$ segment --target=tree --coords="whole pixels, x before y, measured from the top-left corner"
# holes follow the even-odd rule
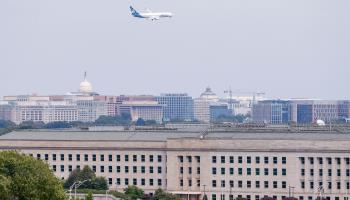
[[[50,122],[44,125],[44,128],[50,129],[61,128],[70,128],[73,126],[67,122],[63,121],[57,121],[55,122]]]
[[[13,128],[16,127],[16,124],[10,121],[4,120],[0,120],[0,128],[7,128],[5,129],[9,128]]]
[[[132,200],[136,200],[142,198],[144,195],[144,191],[141,189],[133,185],[131,185],[124,189],[125,196],[126,195]]]
[[[101,116],[96,120],[94,124],[97,125],[130,125],[131,123],[131,115],[128,113],[121,113],[121,115],[115,116]]]
[[[85,200],[93,200],[93,195],[91,191],[90,190],[86,196],[85,195]]]
[[[142,126],[146,125],[145,120],[141,119],[143,118],[138,118],[135,124],[137,126]]]
[[[19,126],[20,129],[40,129],[44,128],[45,124],[41,121],[36,122],[30,121],[23,121]]]
[[[153,200],[180,200],[182,199],[178,196],[174,195],[170,193],[168,193],[163,190],[159,188],[159,189],[156,190],[154,196],[153,195]]]
[[[64,184],[64,188],[69,188],[72,184],[73,186],[74,182],[87,180],[89,180],[85,182],[78,188],[83,189],[90,189],[103,190],[107,190],[108,188],[107,182],[106,178],[102,177],[96,177],[95,172],[88,166],[84,166],[84,168],[82,170],[78,169],[73,170],[70,174],[68,178],[65,182]]]
[[[40,160],[38,160],[32,157],[21,154],[15,151],[2,151],[0,154],[0,199],[4,200],[21,199],[31,199],[44,200],[48,199],[53,200],[62,200],[67,199],[61,183],[59,179],[55,177],[47,164]]]

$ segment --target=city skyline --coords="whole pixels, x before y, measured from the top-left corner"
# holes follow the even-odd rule
[[[348,11],[349,1],[338,1],[330,4],[325,1],[303,1],[283,2],[274,0],[245,2],[225,0],[219,3],[210,1],[163,1],[157,0],[150,2],[143,1],[131,3],[140,10],[148,8],[154,11],[170,10],[174,15],[173,19],[154,22],[134,19],[129,12],[130,1],[109,1],[102,2],[88,1],[63,1],[57,2],[27,1],[0,1],[0,25],[4,27],[0,34],[0,65],[3,76],[0,80],[0,96],[16,94],[61,94],[75,89],[80,80],[81,73],[86,69],[89,73],[89,79],[100,94],[158,94],[166,92],[185,92],[192,96],[198,96],[207,85],[211,86],[220,97],[228,87],[245,91],[265,91],[270,98],[283,97],[297,97],[331,99],[350,99],[346,82],[350,63],[346,53],[350,51]]]

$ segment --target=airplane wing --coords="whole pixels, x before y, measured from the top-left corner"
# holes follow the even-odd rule
[[[152,16],[151,18],[152,22],[154,20],[159,20],[161,18],[158,16]]]

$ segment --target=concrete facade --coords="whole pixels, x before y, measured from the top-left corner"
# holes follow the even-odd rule
[[[236,133],[212,132],[203,134],[199,132],[129,132],[13,132],[0,137],[0,150],[17,150],[40,159],[46,160],[52,168],[56,176],[65,179],[69,176],[70,171],[78,167],[89,166],[96,171],[96,175],[106,177],[111,189],[121,190],[129,185],[136,185],[144,189],[146,193],[152,193],[158,188],[163,188],[186,199],[200,199],[207,193],[209,200],[230,200],[237,197],[241,197],[254,200],[267,196],[273,197],[280,200],[290,194],[300,200],[308,200],[315,199],[319,188],[323,188],[325,197],[331,200],[342,200],[349,196],[350,186],[350,135],[343,134],[311,133]]]

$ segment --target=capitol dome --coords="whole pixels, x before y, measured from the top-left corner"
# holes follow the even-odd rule
[[[85,71],[84,76],[84,80],[80,83],[80,87],[79,92],[84,93],[91,93],[92,91],[92,87],[91,83],[87,81],[86,76],[87,76]]]

